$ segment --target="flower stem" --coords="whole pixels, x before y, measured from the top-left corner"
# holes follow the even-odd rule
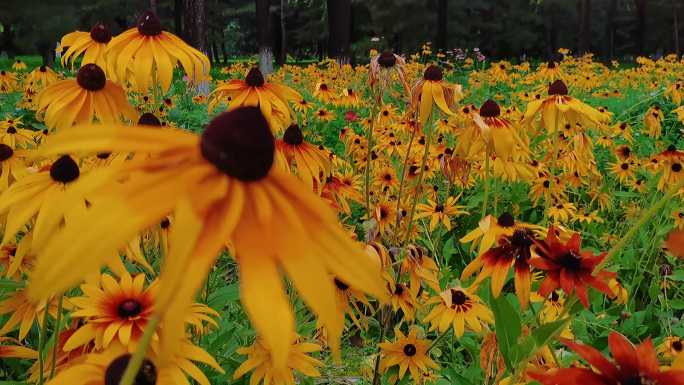
[[[481,215],[481,219],[486,216],[487,209],[489,196],[489,189],[490,167],[490,153],[487,148],[485,155],[484,169],[484,183],[483,202]]]
[[[63,305],[64,295],[62,294],[59,298],[57,311],[55,328],[54,333],[54,342],[52,353],[50,373],[49,377],[50,379],[54,377],[56,369],[56,361],[59,348],[59,336],[61,329],[61,318],[63,309]]]
[[[147,351],[160,319],[159,315],[155,314],[149,321],[145,328],[143,335],[140,340],[137,348],[127,365],[120,382],[119,385],[133,385],[136,377],[145,357]]]
[[[371,163],[372,147],[373,135],[374,123],[376,118],[377,102],[376,98],[373,98],[374,102],[371,107],[370,113],[370,117],[369,126],[367,130],[366,136],[367,154],[366,158],[365,181],[365,186],[364,190],[365,196],[365,202],[368,213],[369,218],[371,217],[370,194],[370,185]]]
[[[402,243],[402,249],[408,242],[410,238],[413,227],[413,221],[417,203],[422,191],[422,185],[424,173],[427,163],[427,159],[429,154],[429,150],[431,142],[432,131],[431,127],[429,128],[426,134],[425,141],[425,147],[421,163],[420,170],[417,181],[415,194],[414,195],[412,204],[408,219],[407,227],[407,231],[403,242]],[[432,121],[431,117],[426,121],[426,126],[431,125]]]
[[[384,339],[386,333],[387,325],[385,318],[390,319],[389,314],[385,314],[385,311],[390,311],[389,306],[384,308],[380,308],[379,314],[380,316],[380,322],[381,328],[379,338],[379,342],[382,343]],[[374,372],[373,376],[372,385],[379,385],[379,379],[380,381],[379,372],[379,367],[381,355],[381,349],[378,347],[376,359],[374,365]]]
[[[417,129],[411,126],[411,135],[404,160],[402,169],[400,177],[400,183],[397,198],[396,210],[395,210],[397,217],[395,225],[395,229],[394,244],[398,242],[399,233],[399,229],[401,221],[400,209],[401,205],[401,200],[405,183],[405,178],[408,165],[409,156],[411,151]]]
[[[433,348],[437,346],[437,345],[448,333],[449,329],[448,329],[445,331],[440,333],[434,341],[433,339],[433,341],[426,351],[426,354],[430,352]]]
[[[46,300],[44,315],[41,327],[39,333],[38,353],[39,369],[39,385],[44,385],[44,351],[46,342],[47,328],[49,312],[49,307],[50,303],[49,300]]]

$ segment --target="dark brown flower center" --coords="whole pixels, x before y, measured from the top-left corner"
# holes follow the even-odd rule
[[[404,290],[404,289],[403,285],[399,284],[398,283],[395,287],[394,294],[400,296],[403,294]]]
[[[435,65],[430,65],[424,72],[424,80],[433,81],[441,81],[443,78],[443,73],[440,67],[439,67]]]
[[[553,69],[557,66],[556,65],[554,61],[549,61],[547,64],[547,68],[549,69]]]
[[[500,116],[500,108],[498,104],[494,101],[492,99],[488,99],[488,100],[484,102],[482,106],[480,108],[480,115],[483,117],[496,117]]]
[[[620,167],[623,170],[627,170],[629,167],[630,166],[626,163],[622,163]]]
[[[16,128],[13,126],[9,126],[6,131],[9,134],[16,134],[17,132]]]
[[[47,67],[43,65],[39,67],[39,71],[42,72],[47,72]]]
[[[497,220],[497,224],[502,227],[510,227],[514,226],[515,223],[514,218],[510,213],[506,212],[502,213]]]
[[[417,349],[415,345],[411,344],[407,344],[403,346],[403,351],[406,356],[410,357],[414,356],[417,352]]]
[[[548,90],[548,94],[551,95],[567,95],[568,91],[567,87],[564,82],[560,80],[556,80],[549,86]]]
[[[673,163],[671,167],[671,170],[674,172],[680,172],[682,169],[682,165],[679,163]]]
[[[304,140],[303,134],[301,130],[297,124],[291,124],[286,130],[283,137],[283,141],[288,144],[296,146],[302,144]]]
[[[50,170],[50,176],[54,181],[66,184],[75,180],[80,176],[80,170],[76,162],[68,155],[64,155],[51,164]]]
[[[139,315],[142,311],[142,306],[140,302],[134,299],[126,299],[118,305],[117,309],[117,313],[120,317],[125,319],[135,317]]]
[[[162,30],[161,23],[159,19],[155,13],[151,11],[147,11],[141,15],[137,22],[137,27],[140,34],[147,36],[156,36],[161,34]]]
[[[684,346],[681,340],[676,340],[672,342],[672,349],[678,352],[681,352],[684,347]]]
[[[264,77],[262,73],[257,66],[253,66],[248,73],[245,79],[245,82],[251,87],[259,87],[263,86],[265,82]]]
[[[384,51],[379,55],[378,60],[378,64],[382,67],[386,68],[390,68],[394,66],[396,63],[396,58],[394,54],[392,52],[388,51]]]
[[[565,269],[572,271],[578,271],[582,267],[582,263],[581,258],[578,254],[573,251],[567,251],[561,255],[558,259],[558,263]]]
[[[160,121],[153,113],[147,112],[141,115],[138,121],[138,125],[154,126],[158,127],[162,125]]]
[[[337,278],[334,278],[334,282],[337,288],[343,291],[348,289],[349,287],[348,285]]]
[[[97,158],[103,160],[107,159],[111,156],[111,152],[99,152],[101,153],[97,153],[96,156]]]
[[[437,206],[436,204],[435,211],[438,212],[444,212],[444,205],[440,204],[439,204]]]
[[[275,143],[269,124],[258,107],[241,107],[219,115],[212,120],[203,132],[200,143],[202,156],[219,170],[228,175],[245,182],[256,181],[265,177],[271,169],[274,157]]]
[[[160,222],[160,226],[162,229],[166,229],[170,227],[170,220],[167,218],[165,218]]]
[[[652,385],[653,383],[647,379],[645,379],[640,375],[635,376],[629,377],[620,382],[621,385]]]
[[[118,385],[120,382],[131,358],[131,354],[124,354],[111,362],[107,367],[105,371],[104,385]],[[136,385],[155,385],[157,381],[157,371],[153,362],[145,358],[135,377],[133,384]]]
[[[455,305],[460,306],[466,303],[466,302],[468,298],[466,294],[461,290],[452,289],[451,292],[451,297],[452,305]]]
[[[80,68],[77,74],[77,83],[84,89],[91,91],[96,91],[100,90],[104,88],[106,84],[106,77],[104,71],[100,67],[93,63],[88,63],[90,64],[86,64]]]
[[[0,76],[5,76],[6,75],[6,71],[2,70],[0,72]]]
[[[14,153],[13,149],[9,146],[5,144],[0,144],[0,161],[4,161],[12,157],[13,153]]]
[[[522,248],[531,246],[533,242],[528,231],[523,229],[519,229],[514,232],[510,239],[511,244],[519,248]]]
[[[112,36],[111,31],[102,23],[98,23],[93,26],[90,32],[90,36],[95,42],[106,44],[111,40]]]

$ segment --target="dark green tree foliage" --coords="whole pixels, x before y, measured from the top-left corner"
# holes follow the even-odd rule
[[[269,32],[261,37],[269,42],[275,56],[283,57],[283,46],[290,58],[301,59],[351,55],[351,60],[366,60],[370,48],[382,49],[387,48],[406,54],[416,52],[426,41],[432,41],[435,48],[480,48],[485,55],[496,58],[535,57],[542,59],[551,58],[561,46],[576,52],[593,52],[603,59],[641,55],[656,55],[676,51],[678,42],[684,34],[684,3],[679,0],[370,0],[270,0],[268,6]],[[78,29],[87,31],[96,21],[106,22],[116,34],[132,26],[137,16],[152,4],[149,0],[1,0],[0,5],[0,51],[12,55],[22,53],[40,53],[49,61],[58,40],[63,34]],[[206,31],[201,33],[205,40],[200,41],[193,38],[191,24],[183,26],[188,14],[188,0],[154,0],[156,8],[165,28],[179,35],[195,45],[204,44],[204,49],[214,61],[225,61],[230,58],[257,54],[259,49],[257,29],[255,0],[203,0],[206,14]],[[334,34],[330,36],[331,27],[348,24],[339,18],[348,16],[334,9],[328,20],[329,9],[350,2],[349,52],[343,37],[341,52]]]

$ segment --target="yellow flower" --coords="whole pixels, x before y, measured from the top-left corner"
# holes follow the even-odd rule
[[[464,210],[465,206],[456,205],[457,199],[456,197],[448,197],[444,203],[445,204],[440,204],[428,198],[427,203],[417,204],[415,219],[430,218],[429,228],[432,233],[441,222],[443,224],[447,231],[451,230],[451,218],[465,214],[468,212]]]
[[[343,320],[336,307],[334,284],[327,277],[331,273],[358,289],[382,298],[386,296],[379,269],[362,249],[348,237],[327,205],[294,177],[273,167],[275,141],[268,123],[257,107],[243,107],[219,115],[207,126],[201,137],[188,132],[145,127],[107,126],[94,131],[92,127],[75,128],[56,135],[42,148],[42,153],[87,152],[130,152],[148,155],[111,169],[111,177],[101,181],[105,186],[86,213],[57,233],[39,249],[36,265],[29,288],[34,299],[67,289],[100,267],[107,256],[114,254],[138,233],[158,223],[167,215],[174,211],[174,225],[169,236],[170,250],[164,262],[156,305],[163,319],[162,342],[168,343],[161,353],[168,355],[178,348],[175,342],[182,335],[183,320],[176,317],[191,305],[194,294],[204,281],[217,256],[228,240],[233,240],[240,269],[241,300],[255,327],[273,354],[275,366],[284,367],[290,346],[287,337],[294,332],[294,318],[282,284],[281,272],[285,271],[300,294],[318,316],[330,333],[333,352],[338,352]]]
[[[474,294],[474,288],[463,288],[458,286],[447,289],[438,295],[428,300],[427,305],[435,305],[424,319],[424,322],[430,322],[430,330],[438,330],[444,333],[449,327],[453,327],[455,337],[460,338],[464,334],[466,327],[471,330],[477,333],[482,332],[486,324],[491,324],[494,322],[493,313],[483,304],[478,296]]]
[[[22,288],[8,294],[4,299],[0,301],[0,315],[10,314],[10,316],[5,322],[0,329],[0,336],[7,334],[19,326],[19,331],[18,338],[20,341],[24,339],[33,326],[35,321],[38,320],[38,325],[42,327],[47,303],[48,309],[48,314],[54,319],[57,314],[57,306],[56,301],[41,301],[35,302],[30,300],[25,289]]]
[[[39,111],[44,112],[45,123],[50,128],[64,129],[76,124],[83,124],[92,123],[96,118],[99,122],[106,123],[121,122],[123,118],[133,121],[137,120],[137,113],[129,103],[125,93],[122,88],[106,78],[103,70],[94,63],[83,65],[79,70],[76,79],[69,79],[57,82],[44,89],[38,96],[38,103]]]
[[[107,45],[112,38],[112,34],[108,27],[101,23],[97,23],[91,28],[90,32],[75,31],[63,36],[56,50],[59,53],[66,49],[61,58],[61,63],[63,66],[70,62],[73,67],[79,56],[83,55],[81,62],[82,66],[86,64],[93,63],[104,69],[106,68],[105,53]]]
[[[240,348],[236,351],[242,355],[246,355],[247,359],[237,368],[233,374],[233,379],[237,379],[243,376],[249,371],[253,371],[250,380],[250,385],[257,385],[262,382],[266,385],[270,384],[277,385],[295,385],[295,380],[293,372],[298,372],[308,377],[317,377],[321,375],[317,368],[324,365],[322,362],[310,356],[309,354],[320,350],[320,346],[313,343],[301,342],[296,336],[291,343],[285,368],[280,368],[275,365],[272,355],[264,341],[259,338],[250,346]]]
[[[395,333],[396,337],[394,342],[383,342],[379,344],[382,356],[380,363],[380,370],[385,371],[389,368],[395,366],[399,366],[399,379],[403,378],[408,370],[414,381],[419,382],[423,373],[428,371],[428,368],[437,369],[438,365],[428,356],[428,350],[431,341],[418,337],[418,328],[412,327],[409,331],[408,335],[404,335],[399,329],[395,329]]]
[[[461,99],[461,85],[452,86],[443,81],[443,74],[442,69],[435,65],[430,65],[425,70],[423,76],[413,87],[411,91],[411,108],[418,113],[421,123],[423,127],[432,114],[434,104],[447,115],[453,115],[452,108],[457,100]]]
[[[150,86],[156,87],[152,80],[156,78],[163,92],[168,91],[171,85],[174,67],[177,63],[181,64],[186,75],[192,83],[197,83],[208,79],[210,67],[209,59],[202,53],[190,46],[173,34],[163,30],[159,18],[150,10],[141,15],[137,22],[136,27],[128,29],[112,39],[107,45],[106,54],[108,65],[108,74],[115,75],[115,79],[120,82],[128,81],[133,83],[136,90],[143,93],[147,92]]]

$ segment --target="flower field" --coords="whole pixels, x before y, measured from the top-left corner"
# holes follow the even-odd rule
[[[319,384],[656,385],[684,385],[684,292],[684,168],[684,60],[675,55],[608,63],[560,49],[557,61],[490,61],[479,51],[438,54],[428,44],[412,56],[372,50],[365,62],[350,66],[327,60],[305,65],[285,65],[266,75],[250,60],[212,67],[207,57],[164,28],[155,14],[147,11],[131,29],[115,36],[102,24],[63,36],[54,68],[19,59],[0,63],[0,384],[98,385]]]

